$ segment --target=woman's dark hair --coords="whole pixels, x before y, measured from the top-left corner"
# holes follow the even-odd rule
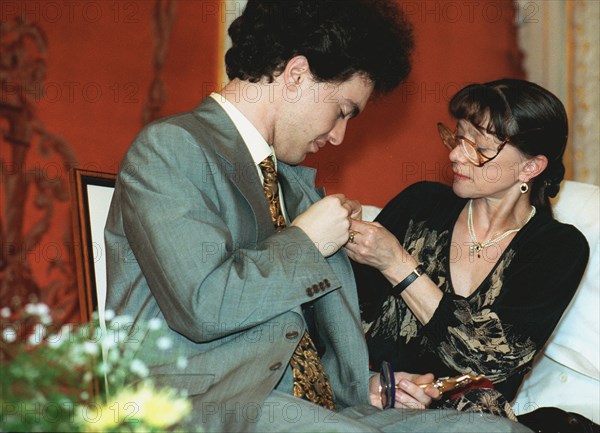
[[[289,60],[295,56],[302,55],[306,57],[315,80],[323,82],[343,82],[358,73],[373,81],[375,94],[383,94],[393,90],[411,72],[410,57],[413,47],[412,27],[395,0],[248,0],[245,10],[231,25],[228,32],[233,46],[226,52],[225,60],[229,79],[237,78],[255,83],[266,77],[271,82],[276,75],[282,71]]]
[[[531,201],[538,209],[552,214],[549,197],[554,197],[558,192],[565,173],[563,158],[568,136],[568,124],[566,111],[562,103],[554,94],[534,83],[523,80],[511,79],[502,79],[482,84],[472,84],[459,91],[450,101],[449,112],[457,119],[464,119],[481,129],[496,136],[501,140],[510,137],[510,143],[529,156],[545,155],[548,160],[548,164],[545,170],[533,179],[531,190]]]

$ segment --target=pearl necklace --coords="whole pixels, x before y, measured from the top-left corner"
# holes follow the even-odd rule
[[[509,235],[520,230],[524,226],[532,219],[536,212],[536,209],[532,204],[530,213],[523,223],[518,227],[507,231],[495,238],[482,242],[478,242],[473,228],[472,211],[472,200],[470,200],[468,207],[468,231],[471,242],[469,249],[469,254],[471,257],[476,253],[479,259],[481,256],[481,251],[487,247],[496,244]]]

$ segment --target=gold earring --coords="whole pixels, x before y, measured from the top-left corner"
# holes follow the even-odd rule
[[[526,193],[529,189],[529,187],[527,183],[523,182],[520,186],[520,191],[522,194]]]

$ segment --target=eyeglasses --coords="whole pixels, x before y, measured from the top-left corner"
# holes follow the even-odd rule
[[[460,145],[463,152],[469,161],[478,167],[480,167],[497,157],[500,152],[509,141],[510,141],[511,137],[506,137],[496,149],[482,148],[472,141],[461,135],[458,135],[443,124],[440,121],[437,126],[441,139],[445,146],[450,150],[451,150]]]

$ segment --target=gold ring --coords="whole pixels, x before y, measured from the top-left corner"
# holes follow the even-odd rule
[[[354,243],[356,232],[352,231],[349,232],[349,237],[348,242],[350,243]]]

